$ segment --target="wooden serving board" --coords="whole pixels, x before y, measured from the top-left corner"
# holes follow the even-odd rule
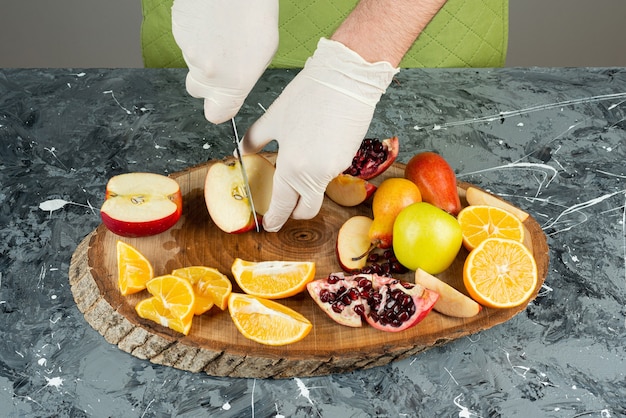
[[[116,241],[123,240],[141,251],[153,264],[155,275],[166,274],[177,268],[195,265],[215,267],[232,279],[234,291],[238,290],[230,272],[231,264],[236,256],[251,261],[276,260],[308,260],[316,262],[316,278],[326,277],[329,273],[340,271],[335,254],[335,242],[339,228],[349,217],[360,214],[371,216],[371,209],[366,204],[351,208],[342,207],[326,198],[320,213],[316,218],[306,221],[289,220],[279,233],[253,232],[236,235],[225,234],[212,223],[205,206],[203,189],[206,172],[213,161],[172,175],[180,184],[184,200],[183,217],[173,228],[156,236],[140,238],[121,238],[100,225],[80,243],[72,257],[69,274],[71,289],[78,307],[89,324],[110,343],[139,358],[180,369],[217,376],[267,378],[324,375],[374,367],[407,357],[458,338],[479,332],[504,322],[525,309],[526,305],[502,310],[484,308],[476,317],[464,319],[448,317],[433,311],[415,327],[398,333],[382,332],[367,326],[355,329],[339,325],[330,319],[305,292],[281,301],[308,318],[314,324],[311,333],[300,342],[280,347],[265,346],[244,338],[236,329],[227,312],[215,307],[205,314],[194,318],[190,334],[186,336],[139,317],[134,310],[135,303],[149,295],[146,291],[126,297],[120,295],[117,284]],[[546,277],[548,266],[548,250],[546,238],[537,222],[530,216],[524,223],[528,233],[528,245],[532,248],[538,266],[539,282],[531,300],[535,298]],[[462,281],[462,266],[468,251],[462,249],[453,265],[438,277],[465,293]],[[378,183],[387,177],[403,177],[404,165],[397,163],[376,179]],[[468,183],[459,183],[459,191],[463,202]],[[413,281],[413,272],[402,275],[402,279]],[[275,154],[265,154],[273,162]]]

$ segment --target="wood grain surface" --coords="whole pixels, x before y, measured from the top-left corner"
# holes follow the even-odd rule
[[[316,279],[340,270],[335,253],[335,242],[339,228],[349,217],[359,214],[371,216],[371,208],[364,204],[353,208],[342,207],[326,198],[320,214],[310,221],[291,220],[277,233],[255,232],[233,235],[224,233],[213,224],[208,214],[203,196],[204,178],[213,161],[172,175],[180,184],[184,200],[183,217],[173,228],[156,236],[140,238],[121,238],[100,225],[80,243],[72,257],[69,274],[71,289],[78,307],[89,324],[110,343],[139,358],[180,369],[217,376],[268,378],[323,375],[379,366],[407,357],[458,338],[479,332],[504,322],[525,309],[526,304],[516,308],[500,310],[485,308],[474,318],[451,318],[433,311],[416,327],[397,333],[382,332],[367,326],[355,329],[338,325],[325,314],[305,292],[281,302],[305,315],[314,324],[311,333],[300,342],[280,347],[265,346],[244,338],[236,329],[228,313],[215,307],[205,314],[194,318],[190,334],[185,336],[137,316],[133,306],[148,295],[146,291],[126,297],[120,295],[117,284],[116,241],[123,240],[141,251],[153,264],[155,275],[166,274],[177,268],[195,265],[214,267],[231,278],[235,291],[239,290],[229,270],[235,257],[252,261],[275,260],[293,260],[316,261]],[[530,216],[524,223],[528,233],[527,245],[532,248],[538,267],[539,281],[531,300],[535,298],[545,279],[548,267],[548,249],[545,235],[536,221]],[[466,294],[462,281],[462,266],[468,251],[462,249],[451,267],[437,276]],[[373,182],[379,182],[388,177],[403,177],[404,164],[396,163]],[[471,185],[459,182],[459,191],[464,203],[464,191]],[[413,282],[413,272],[399,277]],[[275,154],[265,154],[273,162]]]

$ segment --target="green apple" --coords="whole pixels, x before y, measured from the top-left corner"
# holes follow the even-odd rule
[[[421,269],[431,274],[437,274],[447,269],[455,259],[462,245],[462,233],[457,219],[445,211],[431,204],[424,202],[418,202],[408,206],[401,211],[394,222],[393,231],[393,248],[395,255],[400,263],[411,270]]]

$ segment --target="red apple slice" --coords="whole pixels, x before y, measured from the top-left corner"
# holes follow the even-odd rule
[[[204,191],[207,208],[214,223],[223,231],[229,233],[242,233],[255,228],[254,218],[250,210],[250,206],[239,162],[236,158],[229,157],[210,166],[205,179]],[[258,154],[250,154],[242,157],[250,187],[258,221],[265,214],[269,207],[273,185],[274,166],[270,161]]]
[[[337,204],[348,207],[356,206],[366,201],[369,197],[373,195],[377,188],[376,186],[363,179],[347,174],[340,174],[329,183],[326,189],[326,195]]]
[[[439,294],[439,298],[432,309],[447,316],[469,318],[478,314],[482,308],[477,302],[443,281],[418,268],[415,273],[415,283],[420,285]]]
[[[348,219],[341,227],[338,233],[336,244],[336,252],[339,263],[342,269],[347,272],[356,272],[365,266],[367,260],[367,256],[363,256],[370,248],[371,244],[369,236],[369,231],[373,220],[365,216],[355,216]]]
[[[141,172],[134,172],[114,176],[107,182],[105,200],[101,208],[101,217],[104,224],[109,230],[118,235],[128,237],[140,237],[154,235],[165,231],[176,224],[182,213],[182,196],[179,185],[176,181],[163,175]]]

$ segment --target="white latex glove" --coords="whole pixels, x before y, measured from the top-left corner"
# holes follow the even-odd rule
[[[278,47],[278,0],[175,0],[172,9],[172,29],[175,40],[182,51],[184,59],[189,68],[186,83],[187,90],[191,96],[204,99],[204,111],[206,119],[216,124],[226,121],[236,115],[250,91],[269,64]]]
[[[273,139],[277,140],[279,147],[273,184],[273,193],[269,209],[263,218],[264,229],[271,232],[278,231],[291,215],[294,219],[310,219],[318,213],[322,204],[325,190],[329,182],[348,167],[367,132],[377,103],[398,70],[387,62],[369,63],[341,43],[321,38],[313,56],[308,59],[303,69],[288,85],[263,116],[252,125],[242,140],[243,153],[257,152]]]

